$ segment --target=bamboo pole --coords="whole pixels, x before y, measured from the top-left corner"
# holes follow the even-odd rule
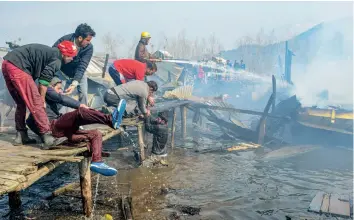
[[[185,105],[181,106],[180,105],[181,117],[181,121],[182,135],[182,139],[185,140],[186,138],[186,131],[187,133],[186,129],[187,131],[186,127],[187,109]]]
[[[143,127],[140,123],[137,127],[138,127],[138,142],[140,150],[140,162],[142,163],[145,159],[145,149],[144,140]]]
[[[89,156],[88,152],[84,152],[84,158],[79,164],[79,170],[80,180],[81,192],[83,208],[84,215],[87,217],[91,217],[93,205],[92,200],[91,180],[90,163],[91,158]]]
[[[173,117],[172,122],[171,137],[171,147],[174,148],[175,144],[175,137],[176,121],[176,108],[173,108]]]

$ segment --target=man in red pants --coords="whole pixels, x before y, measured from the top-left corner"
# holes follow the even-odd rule
[[[8,89],[10,93],[17,105],[15,115],[15,119],[17,134],[15,141],[16,145],[35,143],[35,140],[29,138],[27,132],[25,120],[27,107],[33,116],[35,122],[39,129],[39,135],[46,146],[51,146],[59,143],[55,143],[56,139],[52,136],[49,122],[44,109],[45,104],[44,100],[47,88],[54,75],[60,68],[62,63],[69,63],[77,53],[77,49],[71,41],[64,41],[59,44],[57,48],[53,48],[45,45],[37,44],[28,44],[15,49],[7,54],[4,58],[2,69],[3,75]],[[34,81],[38,79],[39,81],[38,89]]]
[[[62,82],[59,78],[54,77],[46,94],[46,102],[47,106],[46,110],[50,123],[53,135],[55,138],[67,137],[70,142],[77,143],[85,141],[89,142],[87,146],[92,152],[92,157],[91,170],[106,176],[111,176],[117,174],[117,170],[103,163],[101,153],[102,155],[102,134],[96,130],[80,130],[78,127],[91,124],[104,124],[114,129],[118,129],[122,121],[122,117],[125,110],[126,102],[124,99],[120,100],[117,107],[112,114],[105,114],[90,108],[76,100],[68,96],[61,94]],[[34,122],[32,115],[30,115],[26,122],[28,127],[35,133],[39,132],[38,128]],[[58,112],[62,106],[66,106],[77,110],[62,115]]]

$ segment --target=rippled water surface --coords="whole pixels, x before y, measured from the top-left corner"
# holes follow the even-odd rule
[[[177,148],[168,158],[169,167],[149,168],[137,168],[130,151],[115,151],[106,162],[121,169],[116,179],[105,177],[100,178],[97,201],[99,202],[95,210],[96,218],[108,213],[116,219],[117,210],[116,203],[112,202],[117,195],[119,190],[118,183],[131,182],[133,212],[135,219],[165,219],[175,211],[182,219],[283,219],[287,216],[296,218],[309,216],[318,217],[320,216],[306,211],[312,199],[318,191],[338,193],[352,193],[353,183],[353,150],[335,147],[331,148],[321,148],[291,157],[281,158],[267,162],[258,160],[255,151],[236,153],[231,152],[197,153],[190,149]],[[61,196],[51,201],[45,199],[52,191],[67,182],[77,180],[77,165],[69,164],[57,170],[23,192],[24,213],[38,219],[80,219],[81,206],[79,198]],[[175,205],[184,205],[202,209],[198,215],[192,216],[181,213]],[[1,214],[3,219],[10,219],[7,208],[7,197],[3,197],[0,202]],[[104,147],[114,149],[116,142],[113,140]],[[169,188],[168,194],[161,194],[161,188]],[[95,186],[97,180],[93,180],[91,185]]]

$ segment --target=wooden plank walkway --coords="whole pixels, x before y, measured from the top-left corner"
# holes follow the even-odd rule
[[[50,150],[41,150],[40,145],[24,146],[13,146],[11,142],[0,140],[0,196],[9,192],[9,205],[13,208],[18,207],[21,203],[19,193],[22,190],[30,186],[42,177],[46,175],[61,164],[67,162],[80,162],[79,166],[80,172],[80,180],[83,181],[83,179],[91,181],[89,177],[90,177],[89,171],[90,155],[88,154],[87,143],[82,143],[75,145],[58,146]],[[90,125],[87,129],[97,129],[103,134],[103,141],[106,141],[112,137],[119,134],[123,131],[119,129],[115,130],[103,125]],[[131,118],[127,119],[123,119],[122,126],[131,126],[142,127],[143,122],[135,119],[137,118]],[[83,201],[85,215],[90,217],[92,208],[92,202],[88,201]],[[87,197],[87,200],[91,200],[91,187],[86,187],[89,191],[82,197]],[[86,185],[91,186],[91,184],[86,182]],[[81,165],[85,160],[85,164]]]

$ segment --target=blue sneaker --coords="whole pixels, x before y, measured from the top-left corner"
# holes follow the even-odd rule
[[[126,103],[125,99],[121,99],[119,103],[117,108],[115,108],[112,114],[112,124],[114,129],[118,129],[119,128],[122,121],[122,118],[126,108]]]
[[[113,176],[117,174],[119,172],[116,169],[107,165],[103,162],[92,162],[90,166],[90,171],[98,173],[104,176]]]

